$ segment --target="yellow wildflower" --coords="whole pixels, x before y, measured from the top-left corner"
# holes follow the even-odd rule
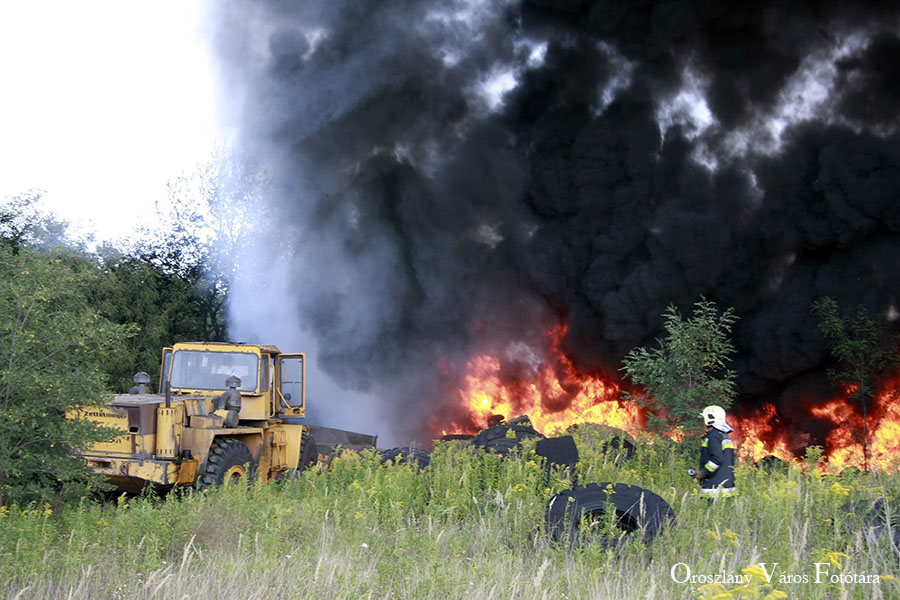
[[[745,586],[739,586],[728,591],[732,594],[747,595],[751,595],[755,593],[753,590]],[[758,585],[753,587],[759,588]]]
[[[763,569],[758,565],[754,565],[741,570],[744,574],[749,575],[754,579],[765,581],[766,579],[765,573]]]
[[[723,585],[718,583],[710,583],[699,586],[698,590],[701,594],[698,600],[711,600],[724,593],[728,593]],[[730,595],[726,597],[731,597]]]
[[[838,482],[835,482],[831,487],[829,491],[837,495],[849,495],[850,490],[851,488],[843,486]]]
[[[730,544],[735,547],[738,546],[738,542],[740,535],[730,530],[726,530],[723,534],[724,537],[728,539]]]
[[[841,552],[830,552],[826,553],[825,557],[829,562],[840,570],[843,569],[840,560],[842,558],[850,559],[848,555]]]

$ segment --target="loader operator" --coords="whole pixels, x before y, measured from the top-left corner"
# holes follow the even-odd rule
[[[726,414],[723,408],[715,405],[705,407],[700,415],[707,428],[706,436],[702,440],[698,472],[696,478],[701,485],[700,492],[711,501],[715,498],[733,495],[736,493],[734,469],[735,461],[735,446],[728,434],[734,430],[726,422]]]

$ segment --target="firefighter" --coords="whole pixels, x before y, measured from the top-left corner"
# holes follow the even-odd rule
[[[715,405],[705,407],[700,415],[707,428],[706,436],[702,440],[698,472],[696,478],[701,485],[700,492],[711,500],[715,498],[736,494],[734,469],[735,461],[735,446],[728,434],[734,430],[726,423],[726,414],[723,408]]]

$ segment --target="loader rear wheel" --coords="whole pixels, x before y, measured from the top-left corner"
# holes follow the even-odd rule
[[[204,470],[197,481],[197,489],[202,490],[217,486],[226,486],[244,483],[249,480],[253,473],[254,464],[252,455],[246,444],[231,438],[222,438],[214,441],[211,447]]]

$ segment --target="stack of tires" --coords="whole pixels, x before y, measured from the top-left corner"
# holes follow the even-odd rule
[[[422,449],[411,447],[397,447],[380,451],[380,462],[382,465],[390,463],[395,464],[409,464],[415,466],[417,470],[424,469],[430,465],[430,456],[428,452]]]
[[[576,486],[561,492],[549,500],[545,516],[545,528],[552,541],[575,546],[593,544],[612,548],[633,535],[639,535],[644,544],[650,542],[674,519],[674,513],[670,505],[656,493],[638,486],[612,482],[602,482]],[[535,429],[526,415],[513,420],[508,423],[489,427],[473,437],[468,445],[507,456],[519,446],[522,440],[539,438],[538,447],[543,443],[552,446],[548,452],[537,452],[547,459],[548,467],[551,463],[571,466],[577,463],[578,452],[571,436],[563,436],[568,445],[562,443],[564,438],[547,438]],[[636,456],[636,443],[633,437],[623,430],[592,423],[571,426],[567,433],[572,433],[578,443],[610,454],[617,465]]]
[[[508,424],[496,425],[483,430],[472,438],[468,445],[505,456],[518,447],[523,439],[545,438],[542,434],[534,429],[529,418],[525,416],[515,419]]]

